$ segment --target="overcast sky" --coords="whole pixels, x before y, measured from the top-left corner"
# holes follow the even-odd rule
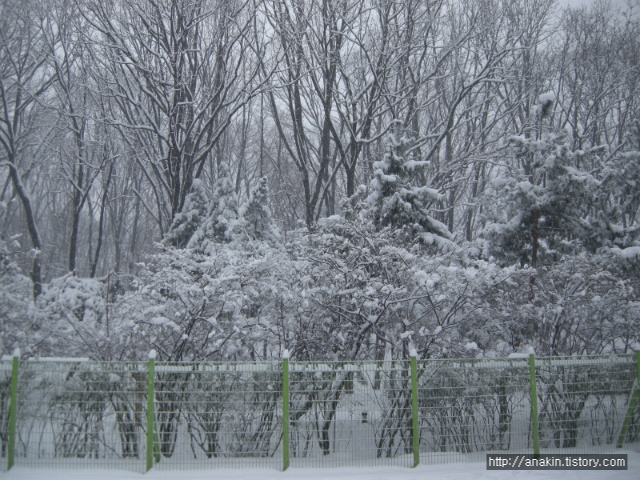
[[[598,0],[559,0],[560,5],[561,4],[578,5],[587,5],[595,3]],[[618,4],[622,6],[627,4],[627,0],[608,0],[613,4]],[[634,0],[635,3],[638,4],[639,0]]]

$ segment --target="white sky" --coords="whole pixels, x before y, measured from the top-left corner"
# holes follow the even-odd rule
[[[558,4],[563,5],[571,5],[575,6],[590,5],[594,3],[599,0],[558,0]],[[616,5],[625,6],[627,5],[627,0],[609,0],[612,5]],[[637,5],[639,2],[639,0],[632,0]]]

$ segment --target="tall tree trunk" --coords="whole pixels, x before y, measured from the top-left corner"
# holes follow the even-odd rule
[[[73,203],[72,208],[72,227],[70,237],[68,264],[68,268],[69,272],[75,272],[76,268],[77,242],[80,218],[80,215],[84,202],[82,191],[84,178],[84,170],[82,165],[79,165],[79,169],[76,181],[78,182],[74,187]]]
[[[103,230],[106,205],[108,197],[108,192],[110,184],[114,171],[115,162],[112,162],[110,166],[106,183],[104,189],[100,210],[100,214],[98,230],[98,235],[96,247],[93,259],[92,260],[90,268],[90,277],[93,278],[95,277],[103,239]]]
[[[40,235],[38,230],[30,197],[23,184],[14,163],[11,159],[7,164],[13,184],[17,194],[21,201],[25,215],[28,230],[34,251],[34,256],[32,266],[31,278],[33,283],[33,293],[34,301],[42,292],[41,254],[42,244]]]
[[[533,214],[533,223],[531,233],[532,241],[531,264],[532,269],[537,267],[538,252],[539,242],[539,223],[541,216],[541,212],[536,209]],[[535,293],[534,289],[536,280],[536,275],[537,274],[533,273],[530,280],[530,300],[533,301],[535,297]]]

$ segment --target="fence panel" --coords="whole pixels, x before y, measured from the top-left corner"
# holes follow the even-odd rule
[[[540,448],[550,452],[560,449],[564,450],[580,448],[592,451],[606,451],[615,446],[627,409],[635,378],[636,366],[628,357],[603,356],[582,358],[573,357],[563,358],[544,358],[536,359],[536,376],[540,401],[539,412]],[[627,435],[627,442],[637,442],[640,419],[636,411]]]
[[[155,468],[172,469],[234,467],[241,468],[259,467],[280,469],[282,465],[281,441],[282,437],[282,378],[280,362],[256,363],[208,363],[176,364],[158,362],[156,366],[156,422],[158,453]]]
[[[257,363],[229,362],[181,363],[155,362],[151,416],[147,414],[150,362],[95,362],[80,358],[20,361],[14,457],[16,466],[52,468],[118,468],[143,473],[148,465],[158,469],[260,468],[315,467],[392,465],[409,467],[419,462],[482,461],[486,452],[533,453],[533,438],[530,367],[527,357],[489,360],[418,360],[416,369],[417,403],[414,410],[410,360],[355,362],[289,362],[288,456],[283,449],[283,363],[278,361]],[[611,451],[619,443],[628,448],[640,448],[640,406],[638,388],[636,360],[630,355],[601,357],[535,358],[534,379],[537,391],[539,445],[543,454],[556,451],[593,452]],[[12,371],[10,358],[0,361],[0,441],[3,472],[8,465],[10,396]],[[147,427],[152,424],[149,437],[150,457],[147,461]],[[414,438],[419,438],[419,452],[414,451]]]
[[[484,453],[508,451],[525,452],[531,449],[531,411],[529,366],[526,358],[502,360],[461,361],[457,360],[418,361],[418,395],[420,426],[421,463],[449,462],[459,460],[484,460]]]
[[[397,361],[363,362],[291,362],[290,367],[290,396],[291,466],[334,467],[338,466],[387,465],[412,466],[410,364],[408,360]]]
[[[0,458],[1,460],[0,471],[5,472],[8,466],[9,432],[9,423],[10,401],[11,388],[12,360],[10,357],[3,357],[0,361]]]
[[[97,467],[118,468],[140,472],[144,472],[145,443],[146,365],[141,363],[117,362],[90,362],[86,360],[59,360],[55,361],[20,361],[15,461],[15,465],[35,467],[93,468]]]

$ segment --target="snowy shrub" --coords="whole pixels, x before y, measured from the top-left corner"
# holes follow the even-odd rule
[[[0,355],[10,355],[18,348],[27,354],[34,348],[40,338],[38,332],[40,325],[41,317],[35,308],[31,294],[32,285],[30,279],[21,273],[19,268],[12,257],[10,249],[6,242],[0,239],[0,332]]]

